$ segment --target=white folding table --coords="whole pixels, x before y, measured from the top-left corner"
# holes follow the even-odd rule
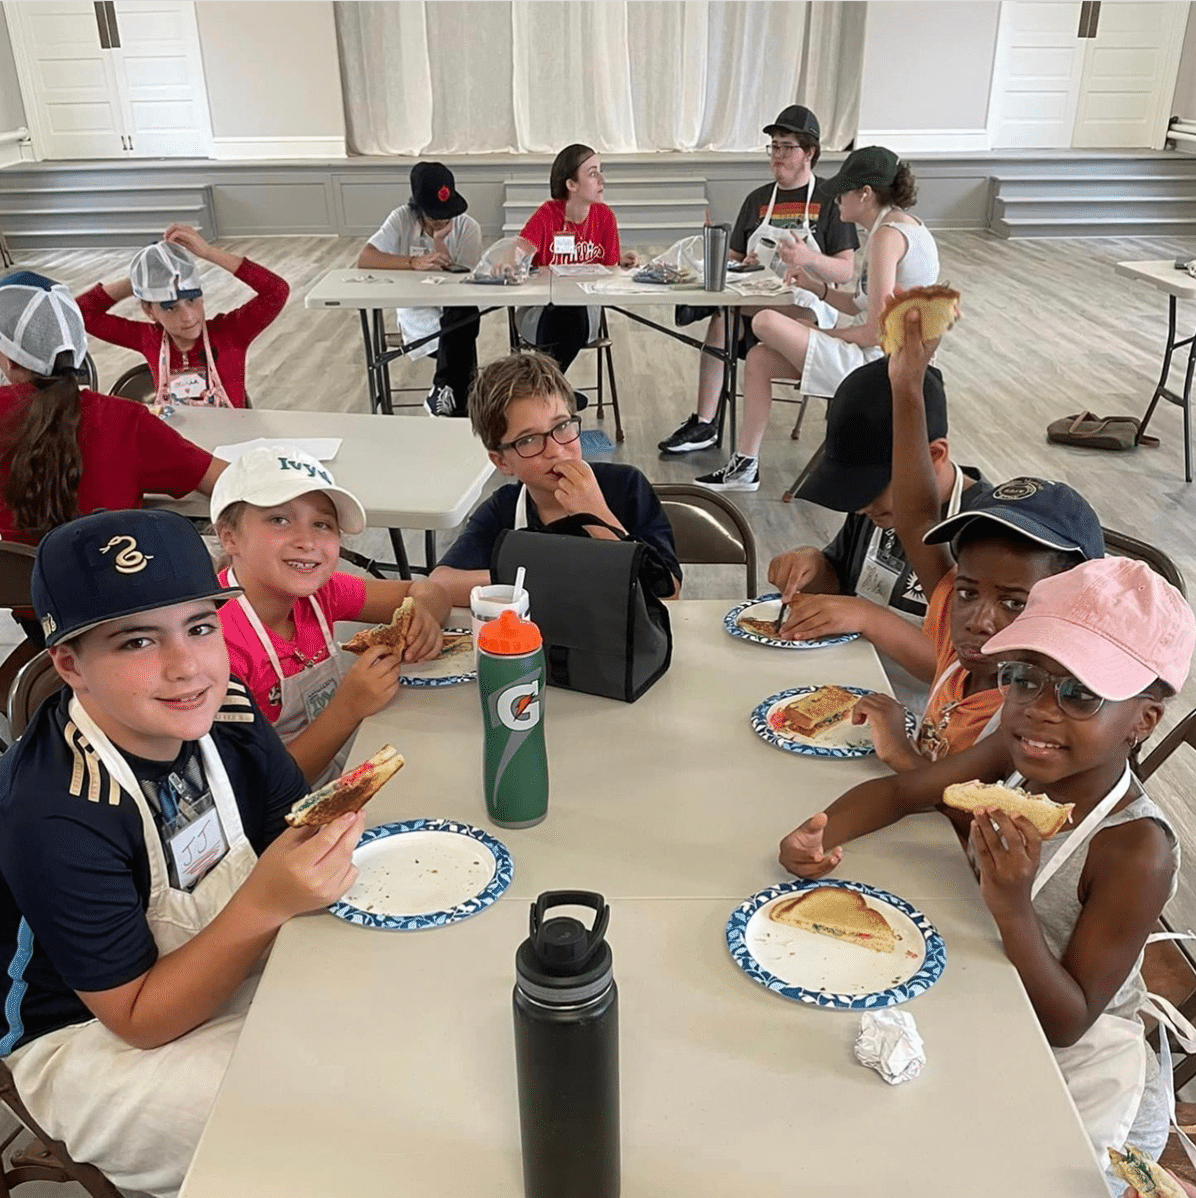
[[[775,860],[779,838],[849,786],[881,771],[875,760],[819,760],[782,753],[753,734],[747,715],[761,699],[792,685],[835,682],[888,689],[874,651],[864,641],[812,652],[770,650],[733,639],[722,628],[725,601],[671,603],[676,647],[671,670],[633,706],[553,689],[544,703],[551,789],[548,819],[533,829],[503,830],[488,824],[481,796],[481,711],[475,686],[402,691],[397,701],[362,725],[352,756],[356,762],[389,740],[409,763],[367,809],[371,825],[422,816],[459,818],[490,831],[511,849],[515,873],[507,894],[474,918],[436,930],[406,933],[367,930],[319,913],[289,922],[279,936],[183,1190],[181,1198],[299,1198],[395,1192],[450,1198],[522,1195],[511,1007],[514,950],[527,934],[529,903],[544,888],[593,888],[612,903],[609,938],[620,995],[623,1193],[628,1198],[723,1198],[781,1193],[998,1198],[1021,1192],[1064,1198],[1106,1198],[1101,1172],[1018,976],[1010,964],[949,823],[936,814],[914,818],[848,846],[838,875],[883,887],[922,909],[947,942],[947,968],[938,983],[905,1007],[917,1020],[929,1060],[920,1078],[893,1088],[852,1058],[860,1015],[789,1002],[747,978],[727,954],[724,926],[737,903],[785,876]]]

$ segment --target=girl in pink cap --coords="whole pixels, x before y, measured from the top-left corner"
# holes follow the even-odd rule
[[[840,863],[845,842],[916,812],[942,810],[964,836],[985,899],[1045,1032],[1098,1154],[1129,1143],[1157,1157],[1166,1142],[1169,1120],[1165,1075],[1146,1046],[1138,1013],[1148,999],[1140,971],[1143,948],[1174,890],[1180,860],[1177,836],[1163,812],[1146,796],[1130,769],[1130,755],[1157,727],[1167,699],[1179,691],[1187,678],[1196,639],[1196,619],[1183,596],[1141,562],[1107,556],[1037,582],[1021,615],[986,643],[983,652],[998,662],[998,685],[1004,697],[999,733],[923,769],[863,783],[802,824],[781,845],[781,864],[799,876],[820,877]],[[944,787],[973,779],[1011,784],[1073,807],[1070,827],[1045,843],[1027,819],[986,808],[968,814],[941,805]]]

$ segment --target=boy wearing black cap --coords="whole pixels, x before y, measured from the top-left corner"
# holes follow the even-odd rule
[[[776,254],[789,269],[803,268],[827,283],[845,283],[851,280],[858,240],[854,225],[841,219],[836,205],[812,172],[820,154],[820,127],[816,116],[805,106],[791,104],[763,131],[770,139],[767,149],[775,183],[752,190],[743,202],[728,241],[728,257],[735,262],[757,263],[762,241],[766,258]],[[707,353],[700,354],[697,411],[658,446],[666,454],[686,453],[712,446],[718,437],[714,420],[723,380],[722,363]],[[834,327],[838,314],[812,291],[796,288],[780,312],[822,327]],[[721,349],[726,341],[722,314],[714,314],[708,323],[705,345]],[[750,334],[751,317],[766,305],[741,309],[743,334],[738,352],[744,356],[756,340]]]
[[[411,197],[406,204],[393,210],[359,254],[357,266],[363,269],[437,271],[454,264],[475,268],[483,253],[481,225],[467,213],[467,202],[455,187],[454,175],[439,162],[418,162],[410,172]],[[412,359],[436,353],[436,367],[431,388],[425,400],[425,408],[432,416],[466,416],[468,389],[477,365],[476,344],[480,326],[477,307],[398,309],[397,317],[405,339],[415,341],[439,331],[439,338],[407,354]]]
[[[0,761],[0,950],[7,965],[0,1047],[30,1113],[79,1160],[93,1162],[119,1187],[165,1196],[177,1194],[256,986],[256,966],[282,922],[340,898],[356,876],[351,856],[365,821],[359,813],[311,834],[285,828],[284,815],[308,789],[299,770],[241,685],[231,680],[216,608],[240,592],[220,587],[202,541],[187,520],[167,511],[98,512],[50,531],[39,547],[32,583],[33,598],[56,669],[68,688],[43,704],[16,745]]]

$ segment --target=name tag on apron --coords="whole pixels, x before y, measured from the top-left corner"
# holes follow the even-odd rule
[[[169,380],[168,391],[169,398],[178,402],[187,402],[203,398],[207,387],[207,378],[206,373],[197,371],[184,371],[172,375]]]
[[[339,677],[328,677],[322,684],[304,692],[304,706],[309,724],[317,718],[324,710],[335,694],[339,684]]]
[[[227,851],[227,845],[217,812],[214,806],[168,840],[168,848],[175,866],[179,888],[186,890],[191,888],[214,866],[222,859]]]
[[[575,238],[572,234],[558,233],[553,236],[553,254],[568,257],[572,257],[575,253]]]

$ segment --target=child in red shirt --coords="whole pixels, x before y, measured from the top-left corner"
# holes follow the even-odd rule
[[[245,388],[246,354],[250,343],[279,315],[287,300],[290,286],[279,276],[248,259],[211,246],[195,229],[175,223],[167,229],[163,240],[145,248],[132,261],[129,278],[95,286],[77,298],[89,333],[103,340],[141,352],[151,368],[156,388],[155,402],[247,407]],[[222,267],[256,292],[254,298],[235,310],[207,320],[198,273],[191,255]],[[115,304],[131,296],[138,298],[149,321],[130,320],[109,314]]]
[[[165,493],[178,498],[196,490],[208,495],[225,463],[187,440],[142,405],[79,388],[79,373],[88,347],[82,314],[66,288],[30,271],[19,271],[0,278],[0,372],[10,385],[0,387],[0,538],[35,546],[50,529],[98,509],[118,510],[140,507],[146,493]],[[40,646],[43,634],[29,611],[15,616],[30,638]]]
[[[550,197],[530,217],[518,236],[528,251],[534,253],[533,267],[594,263],[608,266],[635,265],[637,258],[633,252],[621,253],[617,221],[611,209],[600,201],[605,187],[599,158],[592,147],[574,143],[557,154],[550,171]],[[564,372],[589,340],[597,324],[589,308],[549,305],[545,307],[522,309],[518,317],[519,331],[524,340],[555,359]]]
[[[450,610],[448,596],[437,583],[376,580],[337,573],[341,533],[360,534],[366,523],[360,503],[317,460],[294,448],[276,446],[254,449],[229,466],[212,495],[211,517],[232,565],[220,574],[222,585],[243,587],[243,597],[222,607],[220,616],[233,674],[243,680],[314,788],[341,773],[352,737],[361,721],[386,705],[397,692],[401,661],[387,646],[370,647],[345,669],[331,630],[339,619],[387,624],[408,594],[416,606],[404,658],[413,662],[436,656],[442,647],[441,627]]]

